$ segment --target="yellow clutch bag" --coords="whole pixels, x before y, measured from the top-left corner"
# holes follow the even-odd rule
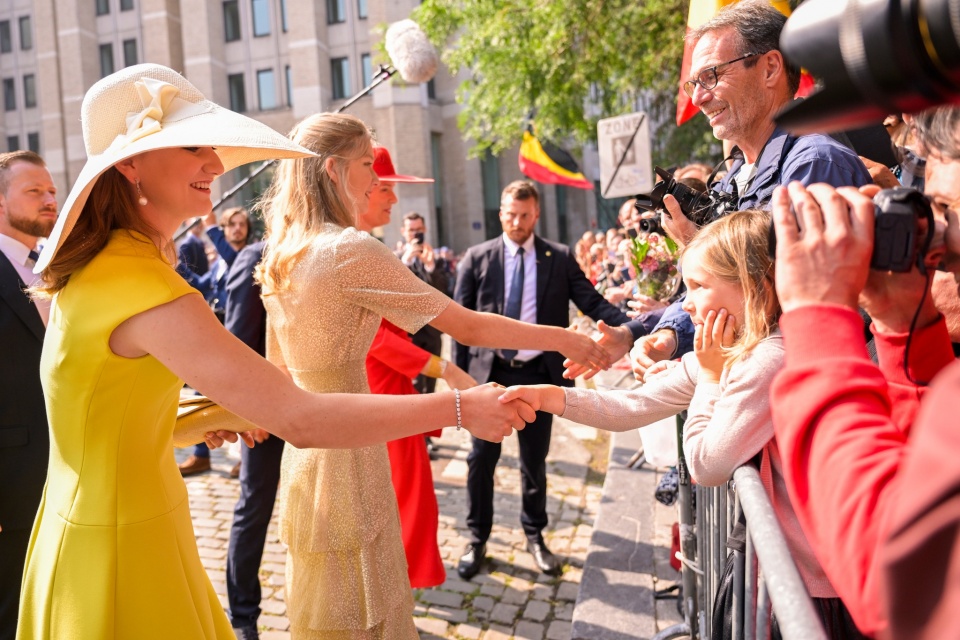
[[[222,431],[242,432],[256,428],[253,424],[228,411],[211,400],[203,396],[194,396],[181,399],[179,403],[176,423],[173,435],[173,441],[174,447],[180,448],[194,445],[204,441],[204,435],[209,432]]]

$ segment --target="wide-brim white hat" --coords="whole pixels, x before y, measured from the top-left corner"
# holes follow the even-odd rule
[[[37,274],[48,265],[74,227],[92,189],[98,179],[107,169],[124,160],[150,150],[183,147],[214,147],[226,171],[247,163],[271,159],[295,158],[316,155],[264,124],[224,108],[208,100],[190,83],[175,71],[157,64],[141,64],[125,68],[100,80],[87,91],[81,107],[81,119],[87,161],[66,199],[54,228],[43,248],[35,269]]]

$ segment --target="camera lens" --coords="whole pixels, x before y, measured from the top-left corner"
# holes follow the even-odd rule
[[[641,232],[648,233],[657,233],[661,235],[665,235],[665,233],[659,222],[657,216],[652,218],[644,218],[639,221],[639,225]]]

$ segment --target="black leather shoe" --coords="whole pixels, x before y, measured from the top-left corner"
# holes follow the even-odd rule
[[[469,580],[479,572],[485,556],[485,545],[472,543],[467,545],[463,554],[458,561],[457,572],[460,577],[465,580]]]
[[[238,640],[259,640],[260,637],[258,632],[258,628],[254,625],[253,626],[233,627],[233,628]]]
[[[560,575],[561,571],[561,564],[554,554],[548,549],[543,541],[532,540],[528,541],[527,549],[533,557],[536,564],[543,573],[554,576]]]

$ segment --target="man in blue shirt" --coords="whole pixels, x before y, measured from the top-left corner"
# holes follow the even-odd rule
[[[739,209],[756,208],[768,209],[770,198],[776,186],[796,180],[806,184],[824,182],[836,187],[847,185],[858,187],[871,182],[870,175],[856,153],[827,136],[818,134],[795,136],[777,128],[774,116],[793,99],[799,85],[800,70],[786,60],[779,48],[779,39],[786,17],[764,0],[743,0],[727,7],[688,36],[696,42],[691,61],[692,76],[682,86],[708,120],[716,137],[734,146],[733,166],[713,190],[736,195]],[[654,362],[679,356],[692,349],[693,324],[678,302],[666,310],[653,333],[638,340],[631,354],[635,373],[640,377]],[[683,215],[675,199],[667,195],[661,225],[680,245],[685,244],[697,230],[696,225]]]

